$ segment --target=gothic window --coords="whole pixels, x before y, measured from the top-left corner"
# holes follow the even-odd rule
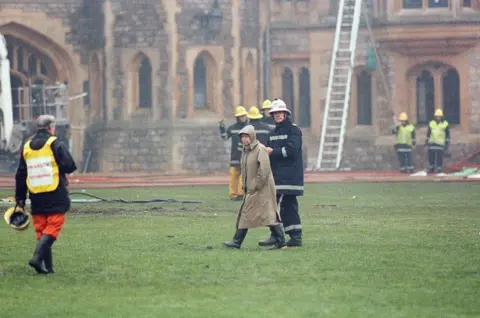
[[[285,102],[287,106],[290,110],[292,114],[292,120],[294,117],[294,111],[295,107],[294,102],[294,82],[293,73],[291,69],[287,67],[285,67],[282,76],[282,97]]]
[[[434,93],[434,80],[432,75],[428,70],[423,70],[416,80],[416,87],[417,95],[416,93],[417,105],[417,124],[427,124],[433,116],[434,111],[435,107]]]
[[[152,69],[150,61],[147,57],[143,57],[140,63],[138,71],[139,94],[138,95],[138,104],[139,108],[152,108]]]
[[[445,117],[449,123],[454,124],[460,124],[460,78],[458,72],[452,68],[447,71],[443,74],[442,81],[443,104],[443,108]]]
[[[357,125],[372,125],[372,77],[370,72],[363,70],[358,74],[356,79],[357,85]]]
[[[300,127],[310,127],[311,123],[310,95],[310,74],[308,68],[302,67],[299,77],[299,119],[298,123]]]
[[[194,62],[193,79],[194,92],[193,101],[194,109],[205,109],[216,110],[215,99],[215,94],[217,82],[217,69],[215,61],[211,54],[205,51],[198,55]]]
[[[448,8],[449,6],[449,0],[428,0],[428,6],[431,8]]]
[[[200,57],[198,57],[195,62],[194,69],[194,108],[208,108],[207,99],[207,72],[205,64],[204,59]]]
[[[423,7],[423,0],[403,0],[403,8],[406,9],[419,9]]]

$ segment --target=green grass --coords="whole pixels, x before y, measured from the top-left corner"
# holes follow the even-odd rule
[[[267,228],[250,230],[242,250],[226,250],[220,243],[231,238],[234,231],[235,213],[240,203],[226,200],[226,187],[204,187],[116,190],[89,190],[90,193],[111,198],[146,199],[153,197],[203,200],[202,204],[87,205],[75,206],[54,249],[57,274],[39,277],[27,264],[35,244],[33,229],[20,234],[5,226],[0,226],[0,317],[305,317],[480,317],[480,224],[479,201],[480,183],[377,183],[373,184],[330,184],[308,185],[300,204],[304,227],[304,248],[281,251],[265,251],[256,244],[268,234]],[[12,195],[4,191],[1,195]]]

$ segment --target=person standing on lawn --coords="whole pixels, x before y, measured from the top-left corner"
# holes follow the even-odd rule
[[[276,99],[272,103],[272,108],[270,112],[277,126],[270,135],[267,150],[270,156],[271,166],[276,186],[277,200],[279,206],[280,216],[284,227],[285,233],[289,234],[290,238],[286,245],[290,247],[297,247],[302,246],[302,226],[299,211],[297,196],[302,196],[304,193],[304,171],[302,145],[302,130],[294,124],[290,117],[291,113],[283,100]],[[259,246],[267,246],[275,244],[273,233],[270,237],[263,241],[259,242]]]
[[[243,147],[242,151],[241,164],[242,183],[244,188],[245,196],[237,217],[236,230],[235,234],[232,240],[223,243],[224,246],[231,248],[240,248],[246,236],[248,229],[266,226],[270,227],[273,238],[275,240],[273,249],[282,249],[286,247],[285,240],[285,235],[279,217],[277,209],[275,184],[271,170],[269,157],[266,148],[257,140],[255,129],[251,124],[242,129],[239,133]]]
[[[65,145],[55,137],[55,117],[50,115],[41,115],[37,121],[37,133],[24,145],[15,177],[16,182],[15,197],[17,205],[24,208],[28,190],[31,203],[31,211],[36,237],[38,241],[32,258],[29,262],[30,266],[34,268],[37,273],[42,274],[54,273],[53,264],[52,246],[58,238],[65,221],[65,214],[70,208],[71,202],[70,200],[66,175],[74,172],[77,168],[73,159]]]

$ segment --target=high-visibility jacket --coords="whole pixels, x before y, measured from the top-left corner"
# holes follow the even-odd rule
[[[433,144],[435,144],[443,146],[447,143],[449,143],[449,139],[448,122],[445,120],[438,122],[434,120],[433,120],[429,122],[428,139],[428,143]]]
[[[30,140],[24,145],[23,156],[27,166],[27,177],[26,181],[29,192],[34,194],[52,192],[58,188],[60,181],[60,177],[59,170],[51,145],[58,138],[54,136],[50,136],[43,147],[37,150],[33,150],[30,146]]]
[[[396,129],[396,144],[399,145],[406,145],[410,147],[415,144],[415,128],[412,124],[411,124],[404,125],[399,125]]]

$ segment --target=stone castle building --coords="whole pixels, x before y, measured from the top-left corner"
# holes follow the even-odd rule
[[[90,94],[80,102],[69,105],[73,154],[78,162],[85,161],[85,154],[91,151],[90,171],[155,171],[167,173],[223,171],[228,165],[228,149],[218,136],[217,121],[223,118],[232,118],[233,109],[239,105],[259,105],[266,98],[283,98],[288,104],[298,125],[303,129],[311,166],[316,158],[321,130],[338,5],[338,0],[53,0],[46,1],[15,0],[0,0],[0,32],[6,37],[12,66],[11,79],[12,87],[21,87],[32,81],[43,83],[67,82],[70,95],[85,91]],[[371,35],[363,20],[358,42],[355,70],[353,79],[344,165],[356,169],[394,168],[393,138],[390,133],[393,124],[392,115],[405,110],[417,125],[420,144],[425,133],[425,125],[437,107],[443,108],[453,131],[452,156],[458,158],[475,149],[480,131],[480,4],[477,0],[365,0],[373,31]],[[367,60],[375,46],[379,56],[375,68],[367,67]],[[418,150],[417,167],[425,153]]]

